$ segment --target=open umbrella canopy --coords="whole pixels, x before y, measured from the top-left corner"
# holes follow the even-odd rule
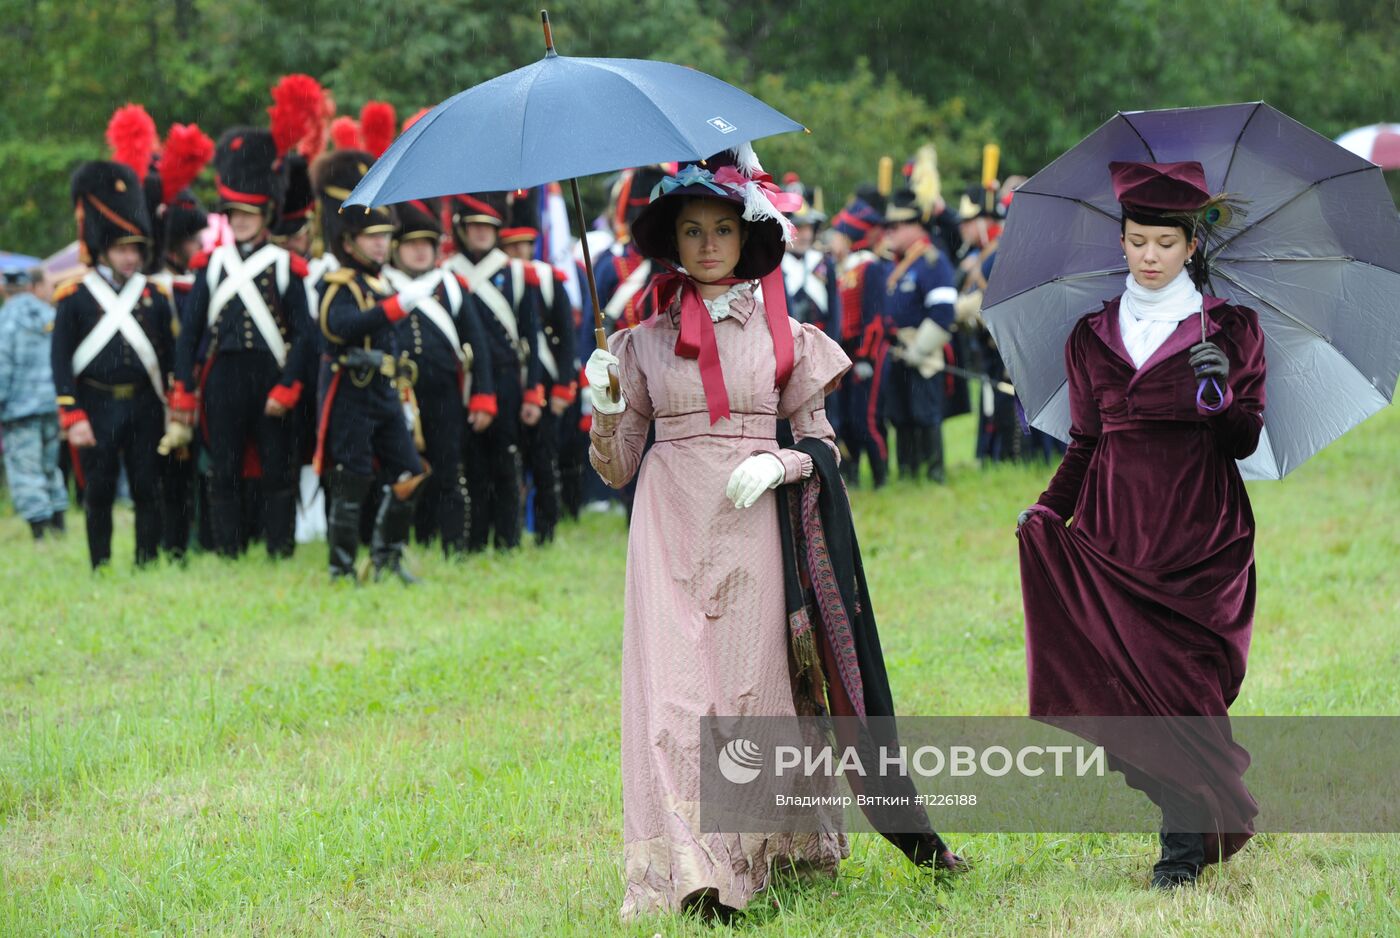
[[[1385,170],[1400,170],[1400,124],[1382,123],[1354,129],[1345,133],[1335,140],[1339,145],[1378,165]]]
[[[32,256],[5,251],[0,251],[0,273],[22,272],[34,268],[40,264],[40,259]]]
[[[1063,349],[1074,324],[1084,315],[1123,291],[1127,270],[1120,244],[1120,210],[1110,182],[1109,161],[1200,161],[1212,192],[1224,191],[1247,200],[1247,217],[1212,254],[1210,293],[1259,313],[1268,364],[1266,421],[1259,449],[1240,466],[1248,478],[1280,478],[1392,399],[1400,371],[1400,222],[1378,167],[1261,102],[1211,107],[1120,113],[1017,189],[985,300],[984,313],[1032,425],[1065,440],[1070,423]]]
[[[719,79],[684,66],[648,60],[566,57],[550,52],[538,62],[487,81],[442,102],[404,132],[376,162],[352,193],[347,205],[381,205],[466,192],[501,191],[665,161],[698,160],[758,138],[803,129],[801,125],[757,99]]]

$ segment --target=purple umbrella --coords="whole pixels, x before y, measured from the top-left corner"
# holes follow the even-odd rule
[[[1212,248],[1210,293],[1258,312],[1268,361],[1266,425],[1257,452],[1240,464],[1246,478],[1280,478],[1391,400],[1400,374],[1400,222],[1379,168],[1261,102],[1208,107],[1120,113],[1017,189],[985,300],[984,314],[1032,425],[1067,440],[1069,416],[1063,349],[1076,320],[1122,291],[1127,272],[1120,244],[1119,209],[1109,180],[1109,161],[1200,161],[1212,191],[1226,191],[1247,201],[1247,217]]]

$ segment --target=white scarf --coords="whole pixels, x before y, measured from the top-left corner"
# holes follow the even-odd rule
[[[1155,289],[1142,286],[1129,273],[1120,305],[1120,330],[1124,344],[1136,368],[1141,368],[1176,329],[1180,322],[1202,311],[1203,298],[1184,268],[1170,283]]]

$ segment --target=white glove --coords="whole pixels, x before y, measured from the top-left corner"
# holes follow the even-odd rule
[[[745,459],[733,472],[727,484],[725,495],[739,509],[750,507],[757,501],[763,492],[775,488],[783,482],[786,472],[783,463],[772,453],[761,453]]]
[[[193,431],[189,426],[179,421],[172,420],[167,423],[165,434],[161,438],[158,444],[157,450],[160,455],[168,455],[176,450],[189,445],[193,439]]]
[[[432,279],[424,280],[420,279],[411,281],[398,291],[397,295],[400,306],[407,313],[413,312],[421,301],[432,295],[436,288],[437,283]]]
[[[856,378],[861,381],[867,381],[873,378],[874,372],[873,366],[870,362],[861,360],[855,363],[853,367],[853,371]]]
[[[608,367],[619,367],[619,359],[606,349],[594,349],[585,366],[585,375],[587,379],[593,410],[598,413],[610,415],[619,414],[627,408],[625,400],[620,392],[618,401],[612,401],[609,392],[609,382]]]

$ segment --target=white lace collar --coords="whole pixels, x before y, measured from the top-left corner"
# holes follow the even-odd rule
[[[730,305],[736,300],[749,297],[753,289],[753,282],[745,281],[733,285],[723,294],[712,300],[703,300],[712,321],[717,322],[731,314]]]

